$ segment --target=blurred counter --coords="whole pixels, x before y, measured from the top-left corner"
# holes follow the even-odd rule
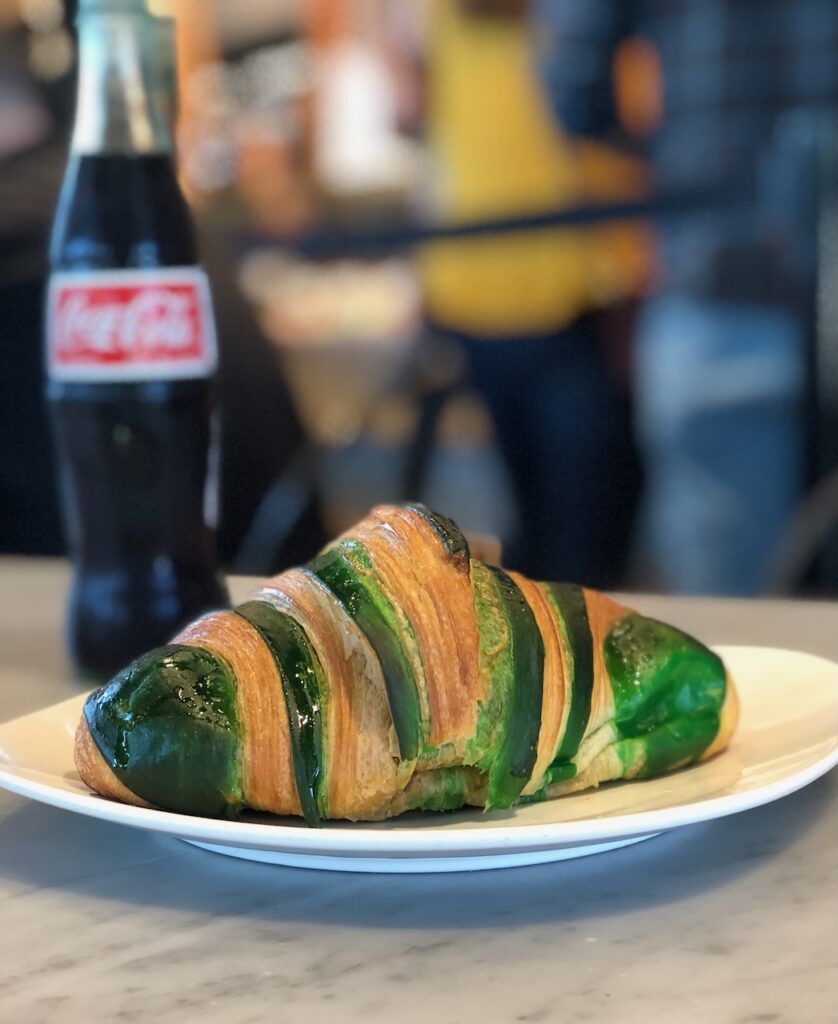
[[[0,792],[0,1019],[35,1024],[65,1020],[247,1023],[268,1020],[421,1024],[619,1020],[621,1024],[786,1022],[817,1024],[838,1019],[838,933],[834,927],[838,879],[838,850],[834,827],[838,806],[838,773],[834,772],[796,795],[747,813],[682,829],[622,851],[541,867],[463,875],[397,876],[344,875],[271,867],[213,856],[172,839],[79,817]],[[61,561],[0,559],[0,720],[65,699],[80,690],[64,662],[60,644],[61,612],[69,572]],[[837,604],[634,597],[634,605],[697,633],[708,642],[763,643],[838,657]],[[233,582],[234,597],[244,596],[247,580]]]

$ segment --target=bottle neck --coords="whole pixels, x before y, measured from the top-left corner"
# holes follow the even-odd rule
[[[76,113],[71,148],[77,154],[171,153],[172,140],[164,89],[156,79],[161,73],[160,62],[154,58],[154,19],[123,12],[96,11],[79,18],[79,72]]]

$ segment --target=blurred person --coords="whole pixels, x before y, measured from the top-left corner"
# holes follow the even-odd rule
[[[661,225],[663,288],[647,306],[639,324],[634,375],[638,427],[648,491],[643,532],[659,585],[674,592],[749,594],[760,590],[780,539],[801,495],[804,475],[803,408],[806,366],[806,326],[800,310],[806,281],[805,244],[773,187],[795,181],[794,157],[790,161],[788,138],[799,114],[826,112],[834,121],[838,86],[838,5],[832,0],[687,0],[599,1],[592,6],[573,0],[541,0],[539,7],[551,100],[566,131],[577,137],[618,139],[610,63],[621,40],[640,34],[658,51],[663,87],[663,115],[650,147],[657,187],[664,192],[740,185],[741,201],[666,221]]]
[[[601,586],[615,585],[622,577],[638,483],[627,396],[607,347],[629,310],[626,302],[643,288],[648,270],[648,239],[637,226],[616,225],[579,230],[542,229],[433,242],[420,257],[428,321],[434,331],[458,341],[468,354],[474,384],[488,403],[516,500],[519,530],[505,550],[505,564],[540,578],[569,579]],[[644,167],[599,145],[574,145],[563,138],[540,91],[527,17],[529,5],[521,0],[447,0],[432,5],[427,52],[428,96],[426,115],[438,215],[453,223],[528,214],[640,192],[646,183]]]

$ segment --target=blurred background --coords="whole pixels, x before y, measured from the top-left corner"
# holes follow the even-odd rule
[[[838,0],[149,0],[154,14],[177,17],[178,151],[181,179],[198,223],[218,319],[223,420],[220,545],[228,570],[263,574],[304,559],[380,501],[418,499],[456,519],[468,532],[501,541],[505,564],[533,575],[613,588],[716,594],[838,593]],[[57,0],[0,0],[0,552],[43,555],[63,553],[52,452],[42,398],[42,310],[47,240],[72,121],[76,56],[72,6]]]

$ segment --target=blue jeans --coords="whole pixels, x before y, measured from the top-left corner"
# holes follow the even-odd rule
[[[481,340],[448,330],[442,332],[461,341],[469,358],[472,382],[486,401],[494,421],[499,451],[508,472],[516,501],[519,524],[517,536],[504,539],[504,565],[538,579],[573,581],[603,588],[620,585],[631,539],[639,482],[638,459],[632,436],[628,403],[606,361],[601,324],[596,316],[586,315],[550,335]]]
[[[802,493],[804,461],[802,402],[805,376],[805,350],[802,326],[792,314],[773,307],[705,301],[666,293],[648,302],[639,324],[635,362],[637,432],[645,468],[647,491],[642,518],[643,544],[652,563],[656,584],[670,592],[748,595],[760,591],[779,540]]]

